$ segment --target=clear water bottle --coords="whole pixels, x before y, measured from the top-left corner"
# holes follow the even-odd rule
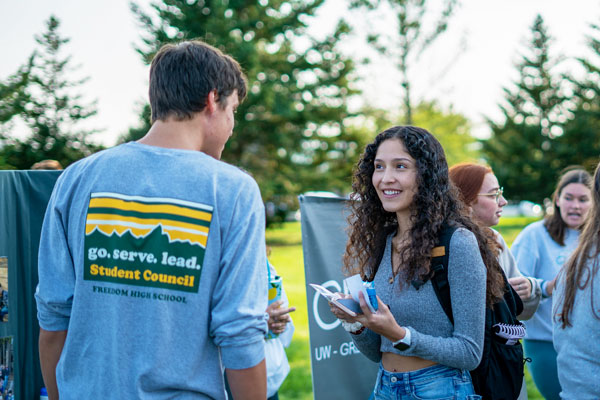
[[[48,400],[48,396],[47,389],[44,387],[42,387],[40,393],[40,400]]]

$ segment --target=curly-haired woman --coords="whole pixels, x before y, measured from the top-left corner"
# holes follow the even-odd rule
[[[553,298],[553,311],[554,317],[553,332],[554,346],[557,352],[558,376],[562,390],[560,394],[562,399],[597,399],[600,395],[600,225],[600,163],[593,178],[592,204],[589,217],[581,234],[578,246],[559,274]]]
[[[347,250],[344,259],[346,273],[357,273],[374,282],[378,296],[378,311],[372,314],[361,296],[362,313],[353,318],[332,304],[332,311],[344,324],[361,352],[380,366],[372,398],[377,399],[438,398],[476,399],[468,371],[477,367],[481,358],[486,304],[491,305],[503,296],[503,277],[495,255],[489,245],[494,237],[486,235],[467,217],[456,191],[450,184],[446,159],[440,143],[427,130],[409,126],[397,126],[382,132],[366,148],[357,166],[354,177],[352,210]],[[450,239],[448,269],[454,325],[449,320],[439,303],[429,278],[431,253],[445,224],[457,228]]]
[[[551,299],[556,275],[577,245],[579,234],[591,204],[591,176],[586,170],[569,168],[560,178],[552,197],[553,212],[543,220],[532,223],[522,230],[513,243],[511,249],[516,259],[518,268],[523,274],[536,278],[541,281],[542,297],[538,310],[530,320],[524,322],[528,331],[524,341],[525,355],[533,360],[528,366],[535,384],[545,399],[558,400],[560,391],[556,362],[556,352],[553,347],[552,336],[552,303]]]

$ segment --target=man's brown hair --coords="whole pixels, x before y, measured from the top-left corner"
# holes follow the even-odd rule
[[[238,62],[218,49],[199,40],[164,45],[158,52],[151,63],[150,73],[149,96],[151,108],[151,119],[153,124],[156,120],[165,120],[172,117],[178,120],[192,119],[194,113],[201,112],[206,105],[208,95],[212,90],[216,90],[218,102],[224,108],[226,104],[226,100],[235,90],[240,102],[246,97],[246,79]]]

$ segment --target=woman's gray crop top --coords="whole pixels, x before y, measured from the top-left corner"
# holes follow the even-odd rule
[[[450,288],[453,314],[455,322],[453,326],[444,312],[429,280],[417,290],[413,285],[404,283],[401,272],[396,276],[393,284],[388,283],[392,273],[391,258],[392,234],[388,237],[383,257],[374,280],[376,293],[384,303],[388,304],[398,324],[411,331],[411,346],[406,351],[400,351],[394,348],[390,340],[368,329],[357,335],[351,335],[359,350],[372,361],[379,362],[383,352],[390,352],[407,356],[415,356],[448,366],[460,369],[472,370],[478,366],[482,354],[484,334],[486,282],[486,271],[475,236],[469,231],[459,227],[452,236],[449,247],[448,277]]]

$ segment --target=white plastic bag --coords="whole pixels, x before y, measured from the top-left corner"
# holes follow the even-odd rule
[[[290,368],[284,348],[281,341],[278,337],[276,338],[265,340],[265,355],[267,375],[267,394],[269,398],[277,392],[290,370]]]

